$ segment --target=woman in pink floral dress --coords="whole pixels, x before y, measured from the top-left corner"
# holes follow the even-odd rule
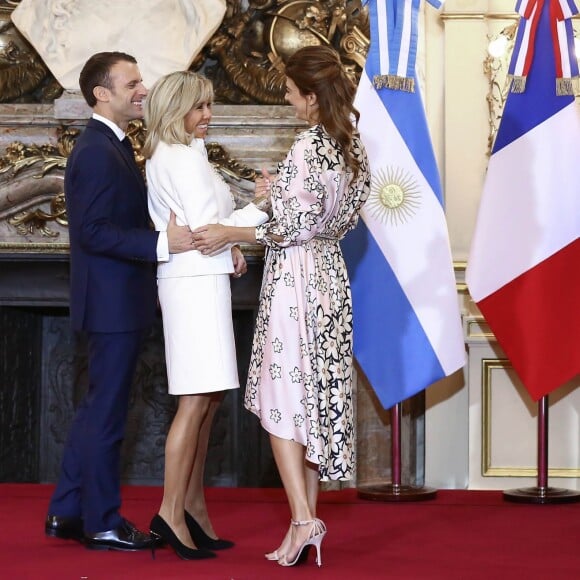
[[[317,548],[317,560],[320,566],[320,544],[326,532],[325,524],[315,516],[319,481],[352,479],[355,461],[352,391],[352,308],[349,281],[339,242],[357,223],[359,211],[369,192],[370,174],[366,153],[351,120],[359,116],[352,104],[356,90],[344,73],[337,53],[329,47],[313,46],[298,50],[286,64],[287,88],[286,99],[296,110],[297,117],[308,122],[310,127],[298,135],[285,160],[280,163],[271,185],[272,219],[257,228],[234,228],[216,225],[205,226],[195,231],[196,248],[209,255],[227,243],[239,242],[260,243],[268,247],[245,398],[245,407],[255,413],[270,436],[274,456],[289,501],[292,518],[290,527],[278,549],[265,556],[283,565],[293,565],[304,560],[310,544]]]

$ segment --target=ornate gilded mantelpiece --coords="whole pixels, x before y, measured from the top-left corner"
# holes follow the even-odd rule
[[[339,51],[346,70],[356,79],[360,73],[368,45],[368,19],[358,0],[331,0],[323,3],[310,0],[229,0],[226,15],[221,26],[192,64],[191,69],[201,70],[214,80],[217,101],[208,148],[209,156],[229,182],[239,205],[249,202],[256,171],[265,166],[271,169],[286,151],[299,124],[284,105],[283,61],[300,46],[314,44],[330,44]],[[20,1],[0,0],[0,103],[0,118],[0,251],[66,253],[69,244],[62,182],[67,156],[91,112],[78,94],[63,92],[38,55],[17,31],[10,20],[10,14]],[[142,123],[132,125],[130,133],[138,161],[144,133]]]

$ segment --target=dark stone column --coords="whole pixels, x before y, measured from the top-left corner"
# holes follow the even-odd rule
[[[38,447],[41,362],[41,316],[26,309],[0,307],[0,482],[33,482],[38,480],[38,463],[39,451]]]

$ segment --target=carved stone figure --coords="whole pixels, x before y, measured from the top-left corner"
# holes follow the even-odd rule
[[[226,8],[226,0],[115,0],[27,0],[22,0],[12,13],[12,21],[27,40],[32,44],[63,88],[67,90],[78,90],[78,78],[81,68],[89,57],[96,52],[114,50],[126,52],[136,57],[146,86],[150,86],[161,76],[170,72],[187,69],[222,21]]]
[[[7,4],[5,0],[0,3],[0,102],[9,102],[34,101],[55,98],[62,91],[40,58],[33,49],[16,30],[10,19],[10,15],[14,7],[14,3]]]

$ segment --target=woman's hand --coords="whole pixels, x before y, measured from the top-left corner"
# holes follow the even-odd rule
[[[228,236],[229,227],[221,224],[208,224],[193,230],[193,248],[201,252],[202,254],[212,256],[217,254],[224,250],[231,242]]]
[[[271,185],[273,181],[273,178],[266,169],[262,168],[261,171],[261,177],[256,177],[254,194],[256,198],[269,197],[271,193]]]
[[[244,256],[239,246],[233,246],[231,249],[234,268],[233,278],[238,278],[247,272],[247,264]]]

